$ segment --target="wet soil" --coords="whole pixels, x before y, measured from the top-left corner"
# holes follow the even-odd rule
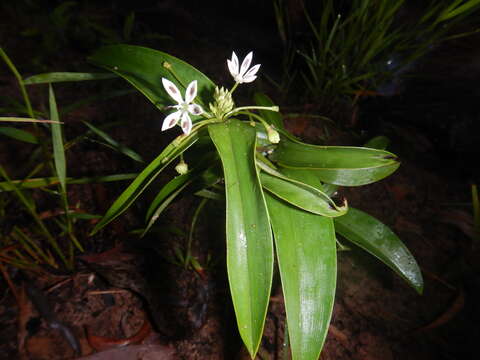
[[[418,68],[424,78],[407,81],[397,97],[364,99],[354,108],[342,109],[342,126],[295,116],[287,119],[287,127],[307,142],[341,145],[360,145],[375,135],[387,135],[391,140],[390,150],[401,157],[402,165],[396,173],[377,184],[340,190],[352,206],[362,209],[391,227],[406,244],[422,267],[426,289],[421,297],[377,260],[339,238],[349,249],[338,253],[338,286],[332,321],[321,359],[364,360],[415,359],[473,359],[480,335],[478,328],[479,247],[472,239],[472,214],[470,206],[470,183],[479,181],[478,165],[468,161],[479,141],[472,127],[480,114],[475,105],[478,94],[473,86],[480,77],[480,69],[473,63],[480,55],[472,46],[454,43],[455,57],[447,46],[436,49]],[[0,359],[176,359],[248,359],[237,331],[225,271],[224,219],[221,204],[209,203],[200,217],[191,252],[202,267],[194,271],[175,263],[177,249],[183,249],[198,198],[186,195],[167,209],[155,230],[142,239],[130,232],[143,226],[143,216],[155,193],[153,189],[112,225],[93,237],[87,235],[94,225],[94,220],[78,222],[77,233],[86,251],[78,255],[75,273],[21,272],[12,267],[6,268],[18,295],[16,299],[4,279],[0,277]],[[281,52],[271,9],[262,4],[248,20],[242,15],[244,7],[253,6],[254,2],[238,5],[228,14],[218,1],[205,8],[189,7],[172,1],[144,2],[124,8],[111,2],[83,4],[78,12],[120,33],[125,15],[135,10],[137,36],[131,43],[148,46],[171,53],[192,63],[218,83],[230,81],[224,62],[233,49],[242,53],[254,48],[256,59],[270,76],[278,76]],[[102,41],[98,32],[92,37],[78,35],[79,22],[64,33],[49,29],[59,44],[48,47],[44,35],[26,36],[26,28],[48,25],[51,8],[25,10],[24,5],[6,6],[9,16],[0,26],[0,42],[24,76],[44,71],[89,71],[84,59]],[[112,137],[151,160],[175,135],[159,132],[163,116],[139,93],[80,107],[63,118],[67,140],[85,133],[84,120],[97,125],[122,122],[108,130]],[[140,171],[144,167],[89,139],[78,143],[67,153],[69,175],[77,177]],[[284,343],[285,310],[277,273],[258,359],[286,359]],[[128,183],[122,182],[69,186],[69,201],[88,213],[103,214]],[[24,177],[32,148],[3,137],[0,143],[0,162],[14,178]],[[116,80],[112,83],[59,84],[54,86],[60,107],[107,89],[126,89],[126,84]],[[255,89],[267,92],[273,99],[283,99],[285,112],[315,111],[314,105],[286,99],[265,79],[259,78]],[[1,222],[3,235],[14,225],[28,229],[30,218],[12,201]],[[21,100],[13,75],[7,71],[0,72],[0,94]],[[44,85],[28,88],[35,108],[45,109],[48,94]],[[35,191],[34,195],[42,212],[56,211],[59,205],[47,194]],[[249,89],[239,92],[240,100],[250,101]],[[141,35],[156,32],[171,38],[149,38]],[[158,184],[166,183],[174,171],[161,175]],[[468,41],[480,43],[479,36]]]

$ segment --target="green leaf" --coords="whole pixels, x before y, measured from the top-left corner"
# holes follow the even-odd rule
[[[181,135],[173,141],[148,165],[115,201],[107,211],[101,221],[97,223],[91,234],[94,234],[125,211],[146,188],[160,173],[166,166],[196,142],[199,138],[199,133],[195,131],[186,136]]]
[[[365,143],[364,147],[369,148],[384,150],[388,147],[390,143],[390,139],[388,137],[384,136],[377,136],[367,141],[369,142]]]
[[[78,81],[96,80],[109,79],[117,77],[115,74],[107,73],[85,73],[63,72],[53,72],[51,73],[47,73],[35,75],[30,77],[23,80],[23,83],[27,85],[36,84],[48,83]]]
[[[445,21],[454,17],[466,14],[472,13],[477,10],[480,5],[480,0],[468,0],[459,6],[454,9],[448,9],[451,10],[447,12],[447,11],[442,14],[437,20],[438,22]]]
[[[70,215],[71,219],[72,218],[83,220],[86,220],[99,219],[102,217],[101,215],[85,213],[71,212]]]
[[[15,128],[11,127],[0,127],[0,134],[7,136],[16,140],[17,140],[33,144],[38,144],[38,140],[36,136],[31,133],[30,132]]]
[[[335,228],[338,233],[353,243],[362,248],[382,261],[400,276],[420,294],[423,292],[423,280],[421,272],[417,263],[412,255],[399,238],[393,233],[391,229],[373,217],[357,209],[350,208],[348,213],[341,217],[335,218]]]
[[[260,115],[267,123],[272,124],[278,129],[284,129],[283,119],[280,113],[275,111],[259,110]],[[270,107],[275,105],[271,99],[266,95],[262,93],[254,93],[254,100],[257,106],[261,106]]]
[[[293,141],[283,137],[270,158],[283,167],[294,169],[309,169],[313,171],[321,181],[331,184],[346,186],[358,186],[368,184],[382,179],[394,172],[399,167],[399,163],[395,155],[387,151],[360,147],[324,146],[317,146]]]
[[[290,178],[264,165],[258,161],[259,168],[268,172],[260,172],[261,183],[263,187],[281,199],[288,202],[293,205],[311,213],[328,217],[343,216],[348,210],[346,203],[342,206],[337,206],[334,201],[327,196],[324,192],[314,187],[299,181]],[[312,174],[307,171],[301,171],[306,177]]]
[[[175,199],[177,195],[189,185],[194,179],[195,177],[191,172],[186,174],[180,175],[174,178],[161,188],[150,205],[147,211],[146,217],[146,221],[147,225],[141,236],[143,237],[148,231],[168,205]]]
[[[103,131],[86,121],[82,122],[94,133],[103,139],[117,151],[125,155],[138,162],[144,163],[143,158],[137,153],[133,150],[119,143],[113,139],[110,135]]]
[[[333,308],[336,284],[336,244],[333,223],[332,219],[312,214],[291,206],[283,201],[266,193],[267,203],[272,222],[285,303],[292,356],[293,360],[316,360],[319,356],[327,334]]]
[[[52,123],[51,127],[53,150],[53,154],[56,172],[58,178],[63,192],[67,191],[66,190],[66,163],[63,142],[62,129],[60,123]],[[49,94],[50,116],[53,121],[59,122],[59,118],[53,87],[49,83]]]
[[[13,180],[9,182],[0,182],[0,191],[13,191],[15,186],[22,189],[27,188],[39,188],[51,186],[59,184],[59,180],[58,177],[48,177],[44,178],[33,178],[22,180]],[[97,183],[128,180],[134,178],[139,174],[135,173],[129,173],[125,174],[105,175],[92,177],[80,178],[66,178],[67,184],[82,184]]]
[[[146,215],[146,222],[147,224],[141,236],[143,237],[147,231],[148,232],[160,215],[177,196],[188,186],[194,183],[192,191],[196,194],[196,188],[200,187],[205,188],[219,181],[220,176],[216,175],[215,169],[216,165],[206,169],[204,167],[216,162],[217,162],[220,167],[217,151],[214,152],[208,152],[201,154],[201,156],[194,161],[195,167],[188,171],[188,173],[175,177],[162,187],[150,205]],[[203,139],[199,139],[195,146],[197,153],[199,148],[204,150],[205,146],[199,146],[199,144]],[[202,138],[208,138],[211,144],[211,139],[207,136]],[[200,178],[200,181],[196,181]]]
[[[211,137],[219,153],[225,174],[227,251],[227,265],[230,288],[240,334],[250,354],[254,358],[259,346],[263,330],[269,300],[273,270],[273,244],[270,224],[263,194],[255,165],[255,154],[256,133],[254,127],[234,119],[222,123],[210,125],[208,129]]]
[[[38,123],[61,123],[59,122],[58,122],[50,120],[41,120],[30,118],[10,117],[0,117],[0,121],[5,122],[19,122]]]
[[[165,106],[172,105],[172,100],[164,89],[161,81],[162,77],[167,78],[172,81],[181,89],[185,89],[191,81],[197,80],[198,95],[195,101],[204,106],[210,102],[215,85],[208,77],[187,63],[177,58],[165,53],[152,49],[138,46],[126,45],[110,45],[100,49],[92,55],[89,59],[92,63],[107,69],[121,76],[129,82],[145,95],[154,105],[161,109]],[[171,66],[171,70],[167,69],[164,65],[167,63]]]

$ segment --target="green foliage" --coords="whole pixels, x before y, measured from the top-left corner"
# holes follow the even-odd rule
[[[277,254],[287,316],[288,328],[292,354],[294,359],[318,359],[321,350],[327,334],[334,302],[336,283],[336,247],[335,232],[332,219],[316,215],[291,206],[277,197],[266,194],[267,202],[273,228]],[[308,172],[302,173],[298,172],[294,176],[299,180],[303,180],[303,175],[309,176]],[[320,182],[316,180],[319,187]]]
[[[183,163],[191,154],[192,167],[160,188],[147,213],[146,229],[150,228],[164,209],[182,192],[189,192],[203,197],[192,221],[186,255],[177,249],[177,256],[183,264],[194,263],[189,252],[194,226],[206,199],[226,200],[226,228],[228,277],[240,335],[253,359],[260,344],[270,293],[274,263],[273,244],[274,239],[285,300],[291,347],[293,359],[317,359],[326,336],[332,312],[336,281],[336,231],[375,256],[395,271],[420,293],[423,287],[420,271],[413,257],[390,229],[365,213],[347,208],[346,203],[338,205],[330,198],[339,186],[357,186],[378,181],[394,172],[400,165],[395,155],[380,149],[387,144],[386,138],[377,138],[367,147],[317,146],[301,143],[284,130],[282,117],[270,99],[262,94],[255,95],[256,105],[221,110],[216,97],[226,95],[202,73],[186,63],[167,54],[147,48],[117,45],[103,48],[89,58],[96,64],[114,72],[128,81],[162,110],[168,110],[173,101],[162,84],[162,77],[169,79],[179,89],[167,88],[177,98],[197,80],[200,106],[216,110],[213,115],[205,111],[193,118],[193,127],[172,141],[138,176],[115,201],[92,232],[97,232],[127,209],[165,168],[177,158]],[[181,98],[175,108],[181,121],[195,100],[183,102]],[[237,81],[229,92],[230,96],[241,82]]]
[[[102,48],[89,57],[90,62],[111,71],[127,80],[138,90],[144,94],[152,103],[160,109],[170,104],[171,100],[161,85],[161,78],[164,77],[170,78],[180,89],[185,90],[191,79],[196,79],[198,83],[198,92],[201,99],[200,105],[206,104],[209,99],[208,96],[213,92],[214,84],[209,78],[190,65],[179,59],[168,54],[151,49],[137,46],[123,45],[110,45]],[[181,72],[176,70],[181,68]]]
[[[386,151],[362,147],[320,146],[316,146],[293,141],[288,138],[281,142],[272,156],[272,159],[282,166],[291,169],[309,169],[315,173],[322,182],[344,186],[358,186],[367,184],[381,180],[395,171],[398,167],[399,163],[396,156]]]
[[[255,162],[255,156],[256,134],[255,129],[248,124],[235,119],[231,119],[226,122],[210,125],[209,132],[222,160],[225,182],[227,225],[227,266],[230,288],[240,334],[247,348],[252,356],[257,352],[261,338],[270,294],[273,272],[273,242],[268,213]]]
[[[335,219],[335,228],[337,232],[345,238],[362,248],[382,261],[410,284],[417,292],[421,294],[423,290],[423,279],[419,268],[412,265],[414,258],[402,242],[392,231],[392,230],[371,216],[357,209],[350,208],[348,213],[344,216]]]
[[[282,0],[276,0],[274,4],[279,32],[285,48],[285,58],[292,58],[285,67],[285,83],[291,83],[296,79],[300,88],[305,88],[307,97],[323,107],[329,109],[345,99],[351,100],[364,90],[372,91],[408,70],[412,64],[441,42],[456,37],[464,36],[479,30],[476,23],[473,31],[466,33],[452,33],[457,25],[473,19],[480,6],[480,0],[430,1],[423,5],[414,4],[422,10],[422,15],[406,17],[405,12],[409,8],[404,0],[395,1],[383,0],[346,1],[324,0],[312,3],[313,10],[304,5],[304,23],[308,26],[307,35],[303,31],[301,38],[296,35],[289,14]],[[291,78],[300,71],[301,79]],[[296,28],[302,28],[299,23]]]
[[[120,174],[87,178],[72,178],[67,176],[67,152],[73,143],[66,141],[53,87],[51,82],[94,80],[111,78],[112,74],[59,73],[41,74],[24,80],[6,53],[0,47],[0,56],[16,78],[23,96],[24,104],[18,103],[15,108],[19,113],[28,115],[28,118],[12,116],[8,117],[0,117],[0,122],[7,122],[12,125],[17,124],[30,125],[33,132],[10,126],[0,126],[0,135],[18,141],[21,146],[32,146],[36,149],[31,151],[32,156],[26,166],[16,166],[19,174],[28,173],[21,179],[12,179],[4,165],[0,165],[0,190],[2,198],[19,202],[17,208],[22,208],[31,217],[33,224],[27,231],[16,225],[0,239],[0,261],[29,270],[40,270],[40,265],[48,265],[55,268],[63,267],[69,270],[73,270],[75,249],[83,252],[83,247],[76,237],[74,224],[81,219],[93,219],[96,215],[81,213],[69,204],[67,193],[69,183],[82,184],[130,179],[138,174]],[[33,110],[25,84],[48,83],[49,114]],[[39,213],[32,192],[36,189],[53,194],[54,198],[59,200],[61,211],[49,217]],[[140,155],[114,141],[108,134],[92,125],[87,124],[91,131],[108,143],[110,147],[141,162]],[[35,178],[40,172],[44,176]],[[38,119],[38,117],[51,119]],[[44,174],[51,172],[50,176]],[[36,160],[41,156],[41,161]]]

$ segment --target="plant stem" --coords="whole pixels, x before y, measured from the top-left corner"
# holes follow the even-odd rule
[[[236,82],[235,83],[230,91],[230,94],[233,94],[234,90],[235,91],[239,84],[240,83]]]

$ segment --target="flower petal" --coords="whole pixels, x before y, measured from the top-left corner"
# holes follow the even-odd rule
[[[190,117],[187,112],[185,112],[182,114],[181,125],[182,129],[185,134],[188,135],[190,132],[192,128],[192,122]]]
[[[257,76],[248,76],[250,77],[245,77],[242,79],[242,83],[249,83],[254,81],[255,79],[256,81]]]
[[[232,56],[231,60],[227,60],[227,64],[230,72],[233,77],[234,77],[239,74],[239,63],[238,58],[235,53],[236,52],[232,52]]]
[[[183,99],[179,90],[175,84],[169,80],[165,78],[162,78],[162,83],[165,89],[170,96],[179,104],[183,103]]]
[[[254,66],[243,76],[243,81],[244,83],[248,83],[253,81],[257,78],[256,74],[258,71],[261,65],[259,64],[258,64]]]
[[[161,131],[164,131],[171,128],[175,126],[179,120],[182,114],[182,111],[177,111],[173,113],[168,115],[164,120],[163,122]]]
[[[242,78],[244,75],[247,71],[251,63],[253,55],[253,52],[251,52],[247,54],[242,63],[241,68],[239,73]]]
[[[185,101],[188,105],[189,104],[193,101],[197,94],[197,80],[193,80],[195,81],[190,82],[186,90],[185,99]]]
[[[197,104],[191,104],[189,105],[188,106],[188,112],[193,115],[199,115],[203,113],[203,110],[201,106]]]

